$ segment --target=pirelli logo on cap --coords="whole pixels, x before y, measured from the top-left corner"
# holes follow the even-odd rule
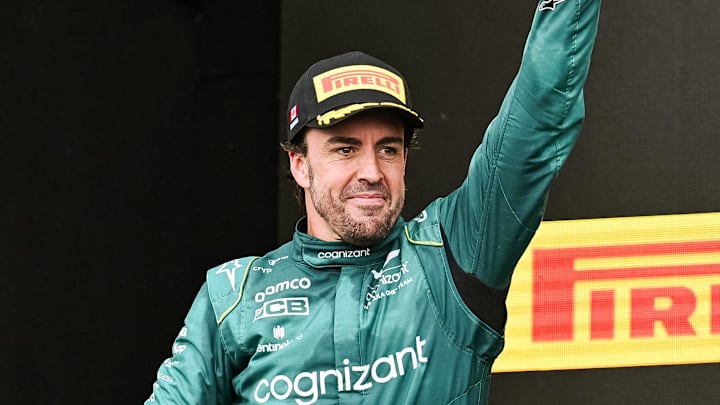
[[[352,65],[338,68],[325,72],[314,77],[313,80],[318,103],[336,95],[350,91],[361,90],[373,90],[386,93],[398,99],[401,103],[406,104],[406,100],[405,87],[402,79],[397,75],[385,69],[376,66],[366,65]]]

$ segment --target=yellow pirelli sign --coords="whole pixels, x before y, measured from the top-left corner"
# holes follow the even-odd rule
[[[506,346],[493,368],[494,372],[577,369],[703,363],[720,362],[720,213],[544,222],[517,266],[507,301],[509,317],[506,329]]]

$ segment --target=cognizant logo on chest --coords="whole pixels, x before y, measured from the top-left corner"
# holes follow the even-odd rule
[[[418,368],[421,363],[426,363],[430,360],[423,351],[426,341],[416,336],[414,345],[406,347],[395,353],[380,357],[369,364],[361,365],[350,365],[348,358],[343,361],[345,367],[311,372],[303,371],[294,376],[278,375],[270,379],[264,378],[258,382],[253,393],[255,401],[262,403],[268,402],[271,398],[282,401],[287,400],[292,396],[300,396],[294,401],[299,405],[309,405],[315,403],[320,396],[327,395],[328,387],[337,389],[337,392],[354,391],[363,391],[372,388],[374,384],[384,384],[401,377],[409,372]],[[335,393],[334,389],[331,394]]]
[[[370,247],[365,249],[349,250],[323,251],[319,252],[317,254],[318,259],[329,259],[348,258],[352,258],[365,257],[370,255]]]

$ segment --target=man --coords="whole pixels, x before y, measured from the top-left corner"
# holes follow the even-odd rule
[[[317,62],[299,79],[290,97],[287,143],[290,170],[300,190],[307,214],[298,224],[292,241],[265,255],[234,260],[210,270],[173,347],[173,356],[162,364],[149,403],[158,403],[435,404],[487,404],[492,363],[504,347],[505,299],[513,269],[541,221],[549,187],[569,153],[580,130],[584,114],[583,91],[598,21],[600,0],[546,0],[539,3],[519,73],[471,161],[466,181],[448,196],[435,200],[409,223],[399,216],[404,200],[404,174],[409,146],[423,119],[413,110],[405,80],[398,71],[381,61],[357,51]]]

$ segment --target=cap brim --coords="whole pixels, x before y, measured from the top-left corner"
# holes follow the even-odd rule
[[[418,129],[423,128],[424,124],[424,120],[420,117],[418,113],[399,103],[387,102],[365,102],[346,105],[327,112],[311,120],[305,125],[308,127],[317,128],[321,128],[333,126],[354,115],[367,110],[380,108],[385,109],[391,109],[397,111],[406,123],[413,128]]]

